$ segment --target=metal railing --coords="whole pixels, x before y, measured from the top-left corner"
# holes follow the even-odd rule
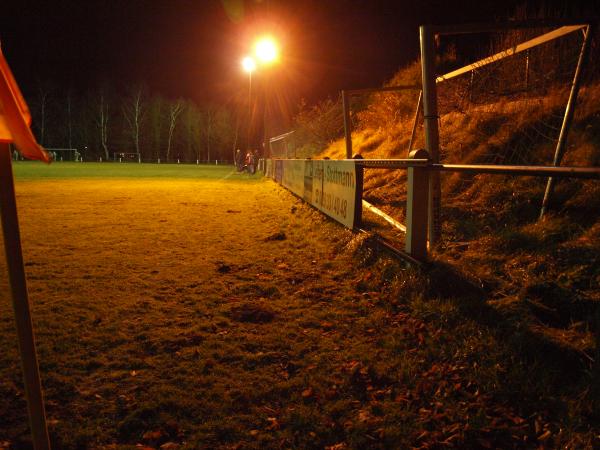
[[[445,172],[464,172],[468,173],[544,177],[589,179],[600,180],[600,168],[594,167],[576,167],[492,165],[458,164],[446,164],[432,163],[426,150],[421,149],[412,151],[408,159],[352,159],[360,168],[381,169],[402,169],[408,171],[407,182],[406,230],[405,251],[411,258],[422,262],[427,259],[428,249],[428,228],[431,218],[428,213],[429,209],[430,190],[430,177],[432,173]],[[391,218],[381,211],[375,211],[389,222]],[[377,209],[371,205],[370,210]]]

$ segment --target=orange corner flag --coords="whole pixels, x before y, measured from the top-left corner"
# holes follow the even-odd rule
[[[14,143],[23,156],[29,159],[39,160],[48,163],[51,161],[49,154],[38,144],[29,127],[31,122],[31,118],[28,107],[24,100],[10,69],[0,49],[0,143]]]

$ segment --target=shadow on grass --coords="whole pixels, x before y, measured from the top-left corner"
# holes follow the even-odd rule
[[[491,331],[497,341],[505,343],[512,354],[544,374],[540,377],[551,383],[553,388],[562,389],[566,386],[589,382],[589,378],[592,360],[582,352],[550,339],[534,330],[532,326],[534,322],[529,312],[523,308],[508,309],[507,311],[500,311],[487,303],[488,297],[484,289],[475,280],[471,279],[452,265],[444,262],[434,261],[427,269],[425,294],[427,299],[438,299],[450,302],[456,309],[459,315],[472,320]],[[534,291],[538,297],[564,301],[563,292],[559,287],[548,283],[546,286],[524,290],[531,298]],[[596,315],[597,308],[590,312],[592,320]],[[533,370],[530,376],[537,376]],[[591,305],[586,305],[586,309]]]

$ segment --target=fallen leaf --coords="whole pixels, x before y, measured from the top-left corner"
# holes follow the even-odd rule
[[[338,443],[331,446],[327,446],[326,445],[325,450],[343,450],[348,448],[347,444],[342,442],[343,443]]]
[[[159,440],[163,437],[163,432],[160,430],[156,430],[152,431],[148,431],[143,434],[142,439],[146,441],[154,441]]]
[[[310,388],[305,389],[301,394],[303,398],[308,398],[313,396],[313,389],[309,387]]]
[[[518,416],[515,416],[511,418],[513,422],[517,425],[520,425],[527,421],[526,420]]]
[[[267,430],[278,430],[280,429],[280,425],[276,417],[268,417],[267,420],[269,423]]]
[[[161,450],[173,450],[179,448],[180,445],[174,442],[169,442],[162,444],[160,447]]]
[[[550,438],[552,434],[550,430],[546,430],[544,433],[537,438],[539,442],[540,441],[543,442]]]
[[[258,279],[262,280],[266,280],[268,281],[273,279],[273,276],[269,274],[262,273],[258,273],[257,276]]]
[[[371,420],[371,415],[369,411],[365,410],[360,410],[358,416],[358,420],[361,422],[367,422]]]
[[[332,329],[334,326],[334,324],[330,322],[321,322],[321,327],[327,330],[328,329]]]

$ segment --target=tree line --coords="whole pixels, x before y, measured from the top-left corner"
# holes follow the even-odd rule
[[[238,122],[234,113],[224,106],[212,104],[200,104],[180,98],[171,99],[152,93],[143,85],[130,86],[120,90],[108,84],[103,84],[84,92],[68,89],[64,90],[45,82],[38,82],[34,89],[25,96],[32,115],[32,128],[40,144],[47,148],[63,148],[76,149],[84,160],[112,160],[117,153],[137,153],[142,161],[181,162],[232,160],[240,131]]]

